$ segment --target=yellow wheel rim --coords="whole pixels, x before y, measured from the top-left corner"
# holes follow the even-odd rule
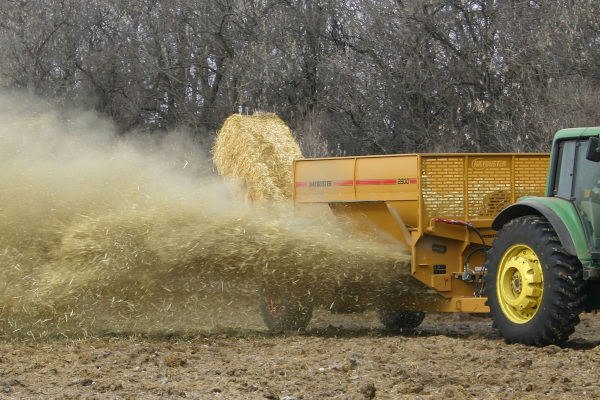
[[[511,322],[521,324],[526,323],[532,319],[540,307],[543,295],[543,271],[538,255],[528,246],[519,244],[511,247],[505,252],[498,267],[497,286],[498,301],[503,312]]]

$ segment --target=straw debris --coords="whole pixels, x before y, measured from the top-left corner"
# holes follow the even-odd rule
[[[188,175],[190,171],[200,171],[202,162],[189,153],[189,142],[181,142],[181,157],[172,145],[167,146],[172,157],[163,158],[159,151],[142,152],[133,145],[114,140],[109,133],[86,130],[81,127],[102,125],[95,119],[67,121],[43,110],[32,116],[27,107],[0,114],[5,123],[0,129],[0,292],[0,339],[39,340],[56,337],[76,338],[111,334],[173,335],[228,328],[264,329],[258,308],[259,286],[266,281],[311,294],[318,303],[372,308],[403,293],[395,283],[410,275],[408,254],[359,236],[350,236],[343,225],[329,224],[326,220],[293,212],[284,203],[270,204],[268,213],[256,204],[236,201],[210,173]],[[249,152],[256,158],[276,154],[265,158],[273,170],[276,162],[290,166],[296,150],[291,135],[269,147],[266,136],[247,135],[246,140],[256,140],[262,151]],[[287,198],[282,183],[292,177],[276,173],[256,198]],[[273,116],[257,116],[252,122],[262,119],[281,127]],[[0,97],[0,104],[11,105],[10,100]],[[248,150],[254,142],[245,142]]]
[[[213,161],[221,175],[229,181],[235,193],[254,201],[270,200],[281,201],[292,199],[292,192],[293,174],[292,167],[294,159],[302,158],[302,153],[290,130],[285,123],[274,114],[261,114],[249,115],[234,114],[227,119],[218,133],[213,150]]]

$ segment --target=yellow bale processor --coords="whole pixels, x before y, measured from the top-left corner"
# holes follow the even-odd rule
[[[426,297],[422,303],[406,305],[409,310],[478,313],[489,313],[483,294],[484,257],[496,234],[491,224],[502,209],[525,195],[544,195],[549,154],[408,154],[401,155],[296,160],[294,164],[294,198],[297,203],[327,203],[335,214],[350,218],[358,229],[377,234],[382,240],[394,241],[407,247],[412,253],[411,274],[418,280],[439,294],[445,301],[432,302]],[[403,310],[403,304],[397,304],[398,310]]]

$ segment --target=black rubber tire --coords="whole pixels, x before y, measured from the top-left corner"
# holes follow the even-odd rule
[[[517,343],[540,346],[564,343],[574,331],[576,326],[580,321],[579,316],[582,311],[586,296],[581,264],[577,258],[568,254],[562,246],[552,225],[542,217],[534,216],[526,216],[512,220],[501,229],[488,254],[488,259],[485,264],[487,271],[485,279],[486,285],[487,302],[496,328],[507,343]],[[521,274],[509,275],[520,265],[528,272],[535,270],[541,278],[531,284],[531,280],[523,285]],[[517,249],[531,250],[536,258],[526,258]],[[534,299],[527,307],[515,306],[519,298],[524,302]],[[533,289],[537,292],[527,292],[533,296],[520,295],[524,287]],[[531,264],[522,260],[538,260]],[[514,276],[508,285],[510,276]],[[516,286],[518,290],[511,292]],[[513,292],[515,297],[510,297]]]
[[[423,321],[426,314],[425,312],[404,311],[399,311],[389,312],[379,311],[378,314],[380,320],[386,329],[394,331],[410,330],[419,326]]]
[[[274,285],[263,286],[261,290],[261,301],[260,305],[262,318],[268,328],[273,331],[295,331],[304,330],[308,325],[312,318],[313,306],[313,302],[308,293],[295,294],[291,291],[285,289]]]

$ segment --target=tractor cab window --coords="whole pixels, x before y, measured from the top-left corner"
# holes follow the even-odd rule
[[[572,198],[577,209],[580,215],[592,254],[600,252],[600,163],[588,160],[586,157],[588,142],[583,141],[577,143],[575,154],[574,173],[574,182],[572,194]]]
[[[565,141],[560,144],[560,147],[558,159],[557,172],[554,184],[554,195],[569,200],[571,199],[573,184],[573,175],[574,163],[577,147],[577,141]]]

